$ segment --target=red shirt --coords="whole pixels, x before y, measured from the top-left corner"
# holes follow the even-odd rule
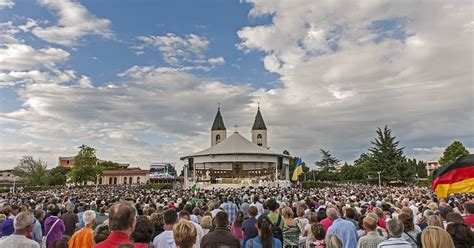
[[[331,219],[327,218],[323,219],[322,221],[319,221],[321,222],[319,223],[323,225],[325,230],[327,231],[330,226],[332,225],[333,221]]]
[[[470,229],[472,226],[473,224],[474,226],[474,214],[470,214],[464,218],[464,220]]]
[[[124,244],[133,244],[134,246],[136,248],[142,248],[144,244],[134,244],[130,241],[128,235],[122,232],[112,231],[108,238],[105,240],[93,246],[93,248],[117,248],[119,245]]]

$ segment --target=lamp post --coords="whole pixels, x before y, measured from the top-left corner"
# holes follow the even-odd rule
[[[379,188],[381,188],[381,171],[377,171],[378,175],[379,183]]]
[[[14,174],[13,181],[13,193],[15,193],[16,181],[16,177]]]
[[[99,178],[100,174],[96,174],[96,191],[98,191],[98,186]]]

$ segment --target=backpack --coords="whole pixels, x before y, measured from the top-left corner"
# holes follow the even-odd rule
[[[280,229],[281,220],[282,222],[282,218],[279,214],[277,222],[273,225],[272,224],[272,229],[273,237],[279,239],[283,245],[283,232],[281,228]]]

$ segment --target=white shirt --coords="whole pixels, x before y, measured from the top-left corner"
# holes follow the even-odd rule
[[[257,208],[258,212],[257,217],[256,215],[257,219],[259,215],[260,217],[260,215],[265,213],[264,212],[263,204],[259,203],[261,202],[255,202],[257,203],[253,203],[249,206],[255,206]]]
[[[153,246],[156,248],[177,248],[176,244],[175,243],[173,235],[173,231],[169,230],[166,230],[154,238],[153,242]]]
[[[36,242],[32,240],[28,239],[23,235],[12,234],[12,235],[4,237],[0,240],[0,247],[20,248],[40,248],[39,244]]]
[[[217,208],[213,210],[212,209],[211,214],[213,219],[214,219],[217,213],[223,210]]]
[[[193,248],[200,248],[200,246],[201,240],[204,235],[204,232],[202,228],[199,224],[196,223],[191,221],[191,222],[195,227],[197,232],[196,241],[194,245],[193,244]]]

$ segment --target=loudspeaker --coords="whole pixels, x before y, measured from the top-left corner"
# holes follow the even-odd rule
[[[188,167],[190,171],[193,171],[194,169],[194,161],[193,160],[195,159],[191,158],[188,158]]]
[[[278,170],[282,170],[283,164],[283,157],[278,157]]]

